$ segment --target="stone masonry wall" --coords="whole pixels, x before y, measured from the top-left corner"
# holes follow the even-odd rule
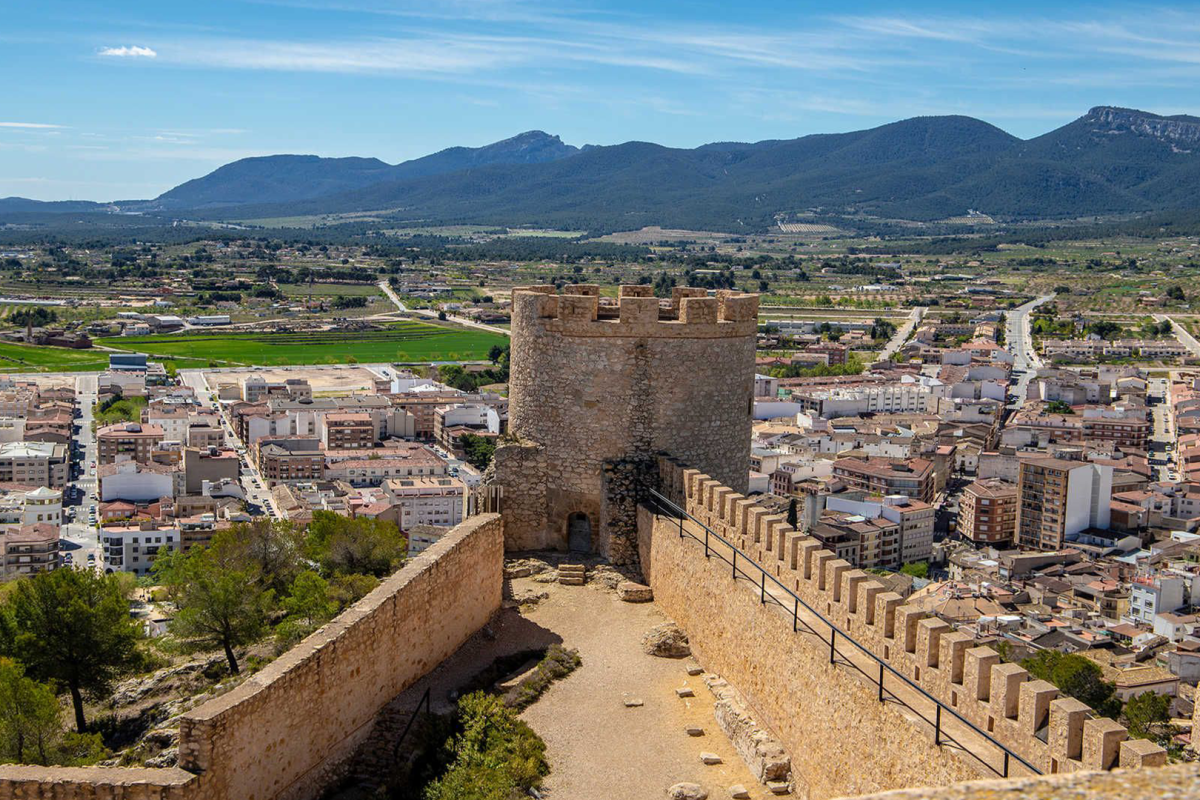
[[[631,512],[610,506],[617,483],[641,482],[627,467],[663,451],[704,468],[730,485],[745,489],[748,477],[758,296],[726,292],[710,298],[700,289],[680,289],[669,306],[646,294],[648,287],[623,287],[617,303],[601,302],[597,286],[568,286],[563,295],[553,294],[553,287],[527,287],[513,292],[509,427],[517,443],[499,445],[492,483],[501,486],[509,549],[567,549],[567,517],[586,513],[591,526],[592,549],[619,564],[636,560],[636,532]],[[528,453],[508,455],[506,449],[538,447],[535,473],[508,467],[528,464]]]
[[[488,621],[501,604],[503,560],[503,524],[498,514],[485,514],[468,519],[346,611],[232,691],[187,713],[180,726],[180,769],[49,768],[0,765],[0,800],[100,800],[295,800],[319,796],[340,765],[369,732],[378,711],[394,697],[440,663]]]
[[[734,588],[729,565],[716,558],[705,560],[702,545],[679,537],[676,521],[640,509],[639,536],[642,567],[662,609],[687,630],[692,646],[705,667],[730,681],[785,744],[793,758],[793,771],[816,799],[993,776],[984,767],[933,744],[932,736],[890,704],[879,704],[874,686],[845,669],[830,666],[828,646],[816,647],[809,638],[791,633],[792,619],[743,588]],[[788,526],[785,520],[703,474],[664,459],[659,465],[665,494],[772,572],[790,590],[908,678],[1047,774],[1125,766],[1147,766],[1165,763],[1165,750],[1144,740],[1128,740],[1125,729],[1070,698],[1061,698],[1053,685],[1032,679],[1019,665],[1003,664],[991,648],[972,646],[969,636],[952,631],[946,623],[903,605],[900,597]],[[1013,762],[1012,775],[1023,771]]]

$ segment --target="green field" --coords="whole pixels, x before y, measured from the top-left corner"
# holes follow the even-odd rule
[[[56,372],[101,370],[108,367],[108,353],[91,349],[75,350],[66,348],[5,343],[0,343],[0,373],[17,372]]]
[[[225,365],[281,365],[347,363],[352,359],[360,363],[483,360],[493,345],[505,345],[508,339],[501,335],[414,322],[401,322],[379,331],[276,333],[239,333],[185,334],[138,337],[113,337],[97,340],[97,344],[162,357],[181,357],[210,360]]]

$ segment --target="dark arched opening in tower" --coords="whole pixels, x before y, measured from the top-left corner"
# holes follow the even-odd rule
[[[574,512],[567,517],[567,536],[568,550],[573,553],[589,553],[593,552],[592,535],[592,522],[585,512]]]

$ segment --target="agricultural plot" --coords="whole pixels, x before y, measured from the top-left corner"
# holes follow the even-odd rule
[[[274,333],[232,333],[186,334],[138,337],[113,337],[100,340],[99,344],[124,350],[132,350],[163,358],[182,357],[207,360],[226,365],[282,365],[483,360],[493,345],[506,345],[507,337],[476,330],[466,330],[415,322],[403,322],[375,331]]]
[[[108,363],[108,353],[96,350],[77,350],[55,347],[4,343],[0,343],[0,373],[19,372],[53,372],[101,370],[106,368]]]

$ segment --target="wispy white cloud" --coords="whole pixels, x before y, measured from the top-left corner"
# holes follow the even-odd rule
[[[56,124],[7,121],[0,123],[0,128],[22,129],[29,130],[50,130],[61,129],[66,126]]]
[[[128,58],[146,58],[153,59],[157,57],[157,52],[149,47],[134,45],[133,46],[103,47],[98,51],[98,55],[105,57]]]

